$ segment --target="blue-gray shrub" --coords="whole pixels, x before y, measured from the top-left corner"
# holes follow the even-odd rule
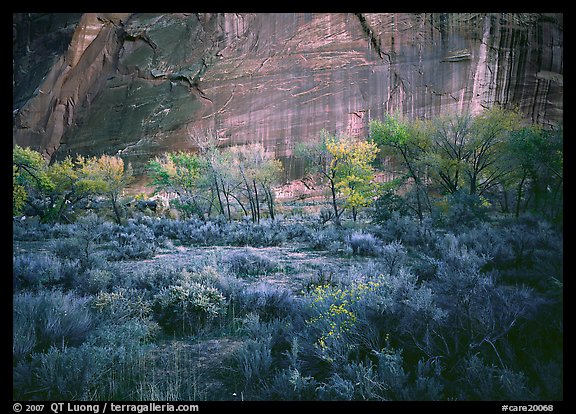
[[[52,346],[76,346],[82,343],[94,327],[95,323],[89,304],[90,298],[79,296],[72,292],[64,293],[60,291],[43,291],[38,293],[26,292],[14,295],[13,325],[14,329],[14,357],[16,361],[27,356],[31,349],[35,352],[44,352]]]

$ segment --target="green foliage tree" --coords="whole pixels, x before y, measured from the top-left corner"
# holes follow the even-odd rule
[[[331,196],[331,203],[333,210],[333,220],[336,226],[341,226],[341,219],[340,221],[341,209],[338,202],[336,183],[337,168],[337,161],[333,159],[326,145],[327,140],[330,139],[330,135],[325,129],[320,132],[321,138],[319,142],[313,143],[299,143],[296,147],[296,155],[306,161],[308,165],[308,173],[318,175],[322,183],[329,188]]]
[[[219,141],[218,134],[214,131],[209,129],[205,131],[199,130],[189,131],[189,139],[194,146],[198,149],[198,154],[204,161],[206,166],[204,178],[205,184],[210,189],[211,195],[210,211],[214,200],[217,200],[220,213],[227,218],[230,223],[231,219],[230,197],[231,193],[231,180],[228,171],[230,163],[229,157],[218,147]]]
[[[81,201],[96,195],[108,195],[112,201],[113,209],[118,213],[118,198],[121,190],[128,183],[127,178],[130,174],[129,170],[124,172],[123,163],[121,159],[104,155],[100,157],[86,157],[79,155],[74,160],[70,157],[66,157],[63,161],[53,163],[48,170],[48,174],[55,186],[50,195],[52,202],[52,207],[48,212],[49,221],[60,221],[64,219],[69,220],[66,215],[67,211]]]
[[[120,220],[118,200],[121,191],[128,182],[131,175],[131,168],[124,170],[124,164],[121,158],[106,156],[88,158],[78,155],[75,160],[68,156],[63,160],[49,165],[39,152],[31,149],[15,146],[13,153],[13,209],[15,214],[21,213],[25,205],[29,206],[35,214],[39,216],[43,222],[58,222],[62,220],[70,221],[67,212],[80,201],[92,196],[105,194],[110,197],[117,219]]]
[[[507,110],[496,106],[474,116],[469,113],[459,115],[443,116],[436,119],[432,122],[431,136],[432,142],[428,159],[431,174],[447,193],[453,194],[466,187],[470,195],[482,195],[498,183],[509,173],[509,169],[502,160],[504,153],[503,149],[512,132],[520,128],[522,120],[520,115],[517,111]]]
[[[36,213],[40,213],[42,209],[35,201],[42,195],[54,189],[54,184],[47,173],[48,169],[48,162],[44,159],[40,153],[29,148],[23,148],[17,145],[13,149],[13,214],[22,214],[25,205],[30,206]]]
[[[205,163],[198,155],[181,151],[165,153],[161,156],[156,157],[148,162],[148,174],[152,180],[152,185],[159,191],[173,192],[177,194],[178,198],[174,204],[177,209],[189,217],[194,214],[202,216],[203,211],[200,205],[200,200],[204,197],[202,189],[200,185],[206,167]]]
[[[167,153],[148,162],[148,173],[157,191],[175,192],[178,197],[176,208],[188,215],[194,214],[210,216],[213,206],[217,205],[219,212],[231,222],[232,218],[231,204],[234,199],[246,215],[250,214],[254,222],[259,222],[262,215],[260,206],[265,201],[271,218],[274,219],[274,200],[272,188],[279,182],[282,176],[282,164],[261,144],[253,144],[232,147],[225,150],[218,148],[217,137],[208,131],[205,135],[199,134],[191,136],[199,151],[197,154],[181,152]]]
[[[411,185],[407,194],[415,197],[415,205],[411,206],[421,221],[427,208],[432,213],[431,195],[435,193],[445,194],[449,198],[439,202],[464,199],[462,195],[465,191],[469,196],[466,200],[475,203],[471,208],[490,206],[488,199],[499,198],[504,211],[508,211],[507,195],[514,187],[515,213],[519,215],[522,201],[525,207],[530,203],[537,210],[559,211],[562,198],[562,131],[543,131],[540,127],[526,126],[519,112],[495,106],[478,114],[445,115],[430,121],[415,120],[411,121],[388,115],[381,121],[375,120],[370,122],[370,135],[383,150],[383,154],[400,161],[405,173],[404,177]]]
[[[468,113],[461,115],[447,115],[436,118],[432,122],[432,126],[430,131],[432,143],[430,150],[427,157],[427,162],[430,167],[430,174],[435,183],[440,185],[444,193],[452,194],[458,192],[464,184],[464,171],[467,158],[469,155],[466,146],[472,131],[472,116]]]
[[[503,149],[504,154],[503,161],[511,172],[502,183],[504,189],[515,188],[514,212],[517,217],[530,206],[535,211],[547,211],[551,217],[561,215],[563,192],[563,170],[562,129],[546,131],[541,127],[533,125],[514,130]]]
[[[466,143],[466,162],[465,170],[470,194],[477,194],[481,196],[504,178],[510,171],[503,159],[505,154],[504,147],[510,139],[511,134],[522,127],[522,118],[519,112],[512,110],[508,110],[495,106],[474,117],[471,136]]]
[[[413,185],[413,192],[415,200],[415,206],[409,205],[416,213],[421,222],[425,209],[430,209],[427,187],[427,162],[428,152],[431,144],[429,130],[429,123],[422,121],[414,121],[410,122],[387,114],[382,121],[374,120],[370,122],[370,136],[386,156],[393,157],[400,160],[405,173],[401,175],[402,181],[409,180]]]

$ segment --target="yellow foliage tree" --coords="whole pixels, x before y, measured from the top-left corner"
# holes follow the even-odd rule
[[[321,130],[321,142],[317,144],[303,144],[297,147],[297,154],[305,159],[329,189],[331,194],[331,202],[333,210],[333,220],[337,227],[341,225],[340,216],[346,208],[351,208],[355,220],[358,207],[370,205],[376,192],[375,173],[372,163],[375,159],[378,152],[377,145],[373,142],[346,136],[332,136],[327,131]],[[342,207],[342,199],[345,203]]]
[[[335,171],[335,188],[344,200],[345,208],[351,208],[354,221],[356,221],[358,209],[369,206],[373,201],[377,193],[377,184],[375,180],[375,170],[372,164],[376,158],[377,154],[379,150],[376,144],[372,142],[345,136],[338,138],[332,136],[327,138],[326,143],[326,148],[332,157],[331,166]]]

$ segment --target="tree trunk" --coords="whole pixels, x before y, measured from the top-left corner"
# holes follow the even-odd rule
[[[274,206],[274,201],[271,189],[270,188],[263,185],[263,187],[266,197],[268,207],[271,219],[275,221]]]
[[[332,203],[334,211],[335,216],[334,217],[334,222],[337,227],[341,227],[340,215],[339,214],[337,203],[337,199],[336,192],[335,183],[333,179],[330,179],[330,183],[332,198]]]
[[[256,182],[254,179],[253,181],[254,195],[256,207],[257,219],[258,224],[260,221],[260,211],[258,195],[257,187]]]
[[[520,182],[518,186],[517,193],[516,202],[516,206],[515,217],[518,218],[520,213],[520,209],[522,193],[523,185],[526,178],[526,172],[524,171]]]
[[[225,216],[224,208],[223,205],[221,197],[219,185],[217,179],[216,173],[213,171],[214,180],[214,184],[216,189],[217,196],[219,203],[221,214]]]
[[[251,187],[246,177],[242,168],[240,168],[240,172],[241,172],[245,187],[247,193],[247,197],[250,205],[252,220],[252,222],[256,222],[256,206],[254,202],[253,196],[251,191]]]
[[[121,225],[121,214],[119,209],[117,195],[115,194],[110,194],[112,205],[115,215],[117,224],[120,225]]]
[[[414,181],[414,184],[416,188],[417,213],[420,224],[422,223],[423,219],[422,202],[420,196],[420,181],[418,176],[412,164],[409,160],[408,155],[404,149],[400,147],[400,151],[405,163],[407,166],[410,174]]]
[[[229,198],[230,196],[230,192],[227,192],[223,181],[221,178],[222,192],[223,193],[226,203],[226,209],[228,216],[228,222],[232,223],[231,222],[231,217],[230,202]]]

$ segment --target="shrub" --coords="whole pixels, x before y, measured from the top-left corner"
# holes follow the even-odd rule
[[[77,291],[84,294],[95,294],[101,291],[109,290],[113,281],[114,275],[110,270],[98,268],[92,268],[86,270],[84,273],[76,275],[74,279],[74,286]]]
[[[367,326],[363,316],[366,305],[366,297],[380,288],[380,281],[356,281],[346,287],[340,287],[328,285],[315,287],[309,294],[308,316],[306,320],[305,329],[306,342],[311,343],[315,354],[320,361],[327,362],[332,365],[347,361],[350,356],[358,351],[357,335],[362,326]]]
[[[396,211],[391,214],[391,217],[374,230],[374,234],[385,243],[389,243],[397,240],[402,242],[405,245],[426,245],[430,236],[431,230],[427,221],[420,223],[415,219],[409,216],[402,216]]]
[[[38,217],[31,217],[27,218],[25,217],[19,220],[13,220],[13,239],[16,240],[30,241],[37,240],[45,240],[51,238],[51,231],[52,225],[40,222]]]
[[[234,356],[236,361],[237,366],[241,375],[241,388],[251,390],[256,389],[264,384],[265,379],[270,375],[273,361],[272,354],[272,338],[270,336],[263,338],[246,340],[242,348],[236,352]]]
[[[354,398],[354,391],[355,387],[353,382],[351,380],[344,378],[338,373],[333,373],[328,380],[318,387],[318,398],[322,400],[342,400],[349,401]]]
[[[420,361],[414,376],[404,369],[404,360],[401,351],[386,348],[379,351],[373,351],[373,360],[359,361],[352,361],[343,365],[339,370],[332,373],[326,382],[318,387],[318,398],[325,400],[383,400],[387,401],[408,400],[436,400],[441,398],[443,388],[442,381],[439,377],[439,373],[431,371],[428,366]]]
[[[287,240],[286,239],[283,226],[278,222],[270,219],[262,220],[258,223],[254,223],[247,221],[232,223],[228,226],[227,238],[226,239],[227,244],[238,246],[267,247],[278,246]]]
[[[446,268],[448,272],[457,271],[468,272],[472,271],[472,272],[481,270],[483,266],[489,262],[491,258],[483,253],[478,254],[463,243],[461,241],[459,237],[451,233],[448,233],[439,239],[437,250],[440,256],[442,272]],[[466,277],[464,273],[462,277]]]
[[[44,253],[27,253],[13,256],[13,287],[15,291],[22,289],[40,289],[44,287],[48,287],[53,286],[61,282],[62,277],[60,261],[52,255]]]
[[[115,323],[129,319],[147,320],[152,314],[152,301],[144,291],[133,289],[120,288],[112,292],[99,292],[92,303],[92,307],[97,311],[97,313],[106,319]]]
[[[109,349],[90,346],[83,346],[78,348],[52,347],[45,353],[34,354],[29,363],[23,362],[16,367],[13,379],[14,390],[13,395],[15,399],[36,400],[92,400],[99,377],[103,375],[110,363],[110,353]]]
[[[53,252],[56,256],[62,259],[78,259],[82,257],[85,252],[83,250],[80,244],[77,239],[73,238],[68,238],[66,239],[57,239],[50,242],[48,246],[49,250]]]
[[[181,274],[181,279],[184,283],[188,283],[192,281],[206,285],[216,287],[216,286],[222,277],[222,274],[213,266],[209,265],[205,265],[197,269],[188,270],[186,269],[182,269]]]
[[[291,221],[293,222],[286,222],[284,233],[286,240],[305,241],[310,240],[312,236],[313,228],[307,223],[297,222]]]
[[[15,360],[24,358],[30,350],[37,352],[44,352],[52,346],[77,346],[84,341],[94,326],[94,321],[88,305],[89,298],[80,297],[73,293],[64,293],[57,291],[44,292],[37,293],[22,293],[14,295],[14,308],[13,315]]]
[[[384,264],[385,273],[392,275],[396,274],[405,263],[407,255],[406,250],[400,241],[395,241],[384,245],[381,249],[380,255]]]
[[[493,365],[486,365],[482,358],[477,355],[472,355],[466,358],[462,370],[464,374],[463,381],[464,386],[461,390],[462,396],[470,400],[513,400],[520,401],[533,399],[528,390],[526,379],[525,375],[521,372],[517,372],[504,368],[500,368]]]
[[[494,227],[492,224],[483,222],[464,232],[459,233],[458,238],[459,242],[466,246],[472,252],[477,255],[489,258],[488,264],[492,267],[499,268],[503,268],[508,267],[510,263],[514,261],[514,254],[510,240],[511,233],[510,229]]]
[[[107,268],[114,273],[122,276],[113,278],[111,289],[119,288],[136,289],[148,291],[152,294],[156,294],[162,289],[171,285],[176,285],[180,283],[182,279],[182,268],[178,265],[158,263],[151,263],[144,266],[134,266],[128,268],[121,263],[111,262]]]
[[[337,251],[344,246],[345,237],[344,232],[334,227],[329,227],[320,229],[314,233],[311,234],[310,247],[315,250],[324,250]]]
[[[162,289],[159,293],[155,295],[153,308],[157,319],[160,325],[169,331],[174,332],[185,333],[194,332],[205,325],[209,321],[223,314],[226,309],[226,299],[218,289],[195,282],[191,282],[183,285],[172,285]]]
[[[207,246],[221,244],[223,239],[223,229],[221,223],[212,221],[207,221],[199,226],[193,233],[190,237],[196,242],[194,243]]]
[[[243,346],[232,355],[231,364],[235,372],[239,373],[239,378],[234,378],[238,381],[234,386],[239,387],[248,399],[258,399],[273,381],[274,374],[282,367],[287,367],[288,362],[294,362],[291,357],[294,353],[290,351],[293,344],[294,333],[292,325],[288,319],[273,319],[267,322],[261,321],[259,315],[252,312],[244,317],[239,332],[247,337]]]
[[[239,277],[258,276],[272,273],[278,270],[278,263],[267,257],[252,250],[246,249],[247,250],[234,251],[226,256],[225,261],[231,271]]]
[[[475,194],[471,194],[467,191],[462,189],[452,194],[446,196],[438,202],[432,212],[433,219],[436,226],[452,229],[460,229],[482,221],[486,221],[488,212],[490,205],[484,198]]]
[[[295,308],[295,300],[291,292],[287,289],[262,282],[256,285],[247,287],[238,295],[237,299],[239,306],[243,312],[253,312],[257,313],[262,321],[269,321],[274,319],[287,317],[293,315]]]
[[[57,346],[50,347],[45,353],[33,353],[29,359],[19,361],[14,368],[13,383],[13,398],[20,400],[120,400],[133,399],[139,387],[147,383],[146,376],[150,373],[146,363],[148,350],[153,346],[147,343],[154,337],[155,327],[148,321],[130,319],[109,324],[101,324],[83,344],[77,347]]]
[[[362,256],[379,256],[381,249],[380,242],[374,235],[365,233],[358,232],[354,232],[345,238],[346,244],[352,249],[352,254]]]
[[[392,216],[395,212],[400,216],[406,216],[409,212],[407,205],[403,198],[394,193],[391,189],[384,192],[374,201],[372,217],[375,223],[383,223],[392,218]]]
[[[298,369],[292,367],[282,370],[275,375],[264,391],[264,399],[269,400],[296,401],[312,401],[318,399],[317,394],[318,382],[311,376],[306,376]]]
[[[117,226],[110,237],[111,241],[108,245],[108,252],[107,257],[112,260],[141,259],[145,259],[153,257],[157,249],[157,240],[153,230],[143,224],[135,224],[131,222],[124,226]]]
[[[137,358],[144,345],[149,345],[152,349],[151,341],[155,338],[159,328],[157,324],[133,311],[127,315],[116,320],[110,312],[107,316],[110,317],[103,323],[99,324],[98,328],[94,331],[86,341],[86,345],[105,348],[113,348],[117,351],[126,351],[126,358]],[[119,315],[117,312],[114,316]]]

